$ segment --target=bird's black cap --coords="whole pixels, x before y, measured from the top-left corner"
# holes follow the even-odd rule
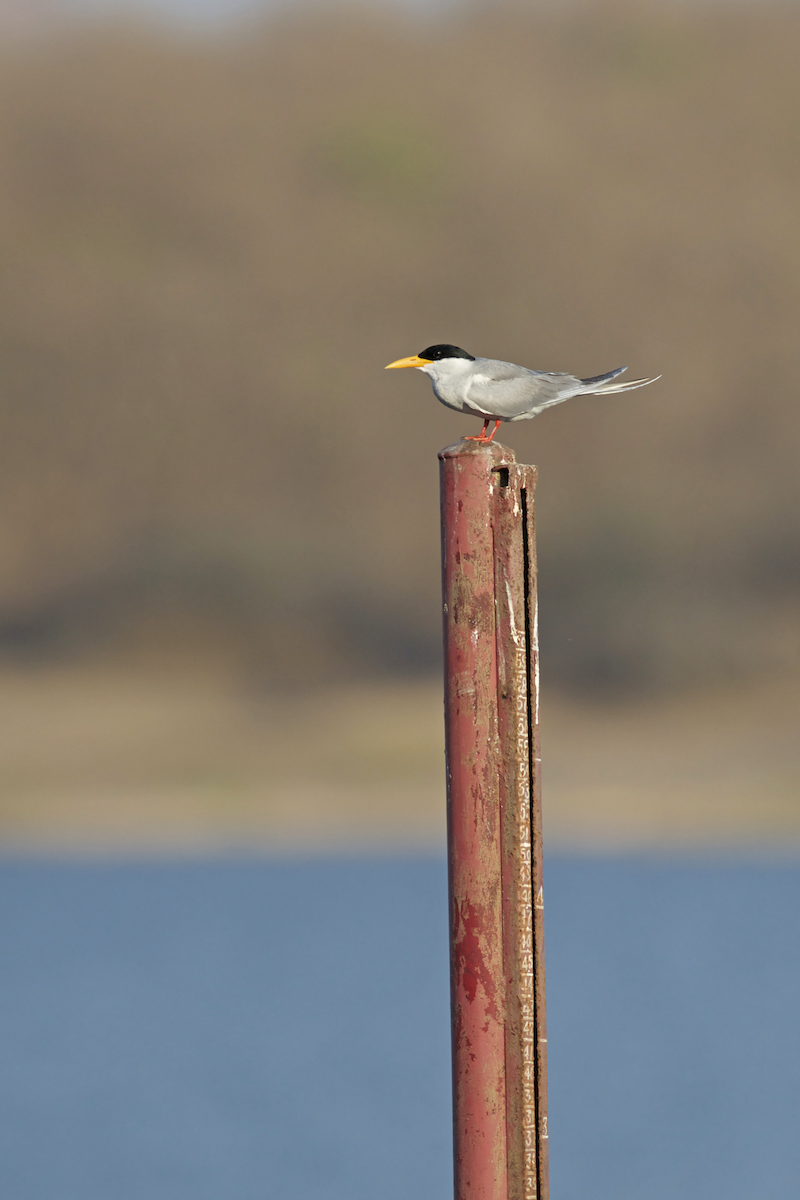
[[[474,361],[474,357],[462,349],[450,344],[438,344],[429,347],[421,352],[418,357],[430,361],[436,361],[451,358],[459,358]]]

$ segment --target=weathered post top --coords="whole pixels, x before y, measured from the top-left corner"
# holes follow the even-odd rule
[[[535,468],[517,464],[511,449],[489,441],[464,440],[440,451],[441,476],[452,1024],[456,1200],[548,1200],[546,1062],[541,830],[538,733],[538,664],[534,511]]]
[[[442,449],[437,456],[441,459],[470,457],[474,455],[485,456],[505,462],[516,462],[514,450],[499,442],[486,440],[478,438],[463,438],[460,440]]]

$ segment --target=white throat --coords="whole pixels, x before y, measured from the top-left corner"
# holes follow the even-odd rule
[[[473,360],[458,357],[441,359],[428,363],[419,368],[435,382],[447,380],[453,380],[468,374],[473,366]]]

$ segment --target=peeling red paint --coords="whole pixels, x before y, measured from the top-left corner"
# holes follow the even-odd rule
[[[464,901],[456,909],[454,928],[460,932],[455,934],[454,953],[459,982],[463,987],[467,1000],[470,1004],[474,1002],[480,985],[486,998],[487,1008],[492,1016],[497,1016],[496,989],[493,977],[485,962],[481,943],[486,925],[485,917],[468,901]]]
[[[520,487],[533,490],[536,469],[516,466],[512,452],[500,445],[462,442],[441,453],[447,759],[455,1179],[455,1200],[547,1200],[546,1145],[531,1118],[531,1090],[546,1097],[546,1074],[530,1059],[531,1033],[531,959],[544,956],[539,929],[533,956],[529,906],[532,835],[523,832],[530,794],[520,787],[522,765],[529,769],[533,731],[527,732],[525,668],[519,667],[519,632],[508,612],[528,613],[526,552],[535,564],[531,545],[523,552]],[[536,1033],[545,1033],[538,1014],[544,1005],[543,972],[536,986]],[[510,467],[508,489],[498,489],[494,470],[501,465]],[[540,870],[540,827],[535,872]]]
[[[444,567],[449,797],[449,852],[451,887],[451,977],[453,993],[453,1061],[456,1200],[507,1200],[505,1113],[502,940],[502,911],[499,881],[493,877],[499,863],[496,778],[492,780],[490,747],[497,741],[493,711],[494,578],[491,569],[491,530],[486,520],[486,502],[494,460],[505,451],[479,449],[473,443],[463,443],[442,455],[445,505],[443,561]]]

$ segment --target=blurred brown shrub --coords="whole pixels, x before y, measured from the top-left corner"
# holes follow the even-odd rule
[[[265,682],[374,670],[428,669],[437,659],[439,634],[436,450],[470,425],[437,405],[425,380],[381,373],[385,362],[440,340],[537,367],[590,375],[627,363],[635,374],[664,372],[662,382],[632,396],[574,402],[503,434],[521,460],[538,462],[544,664],[550,680],[580,688],[661,687],[709,676],[797,665],[800,501],[797,330],[800,313],[800,88],[797,9],[766,5],[745,9],[572,8],[536,13],[500,8],[427,25],[367,12],[276,20],[240,41],[211,44],[103,29],[6,53],[0,83],[0,381],[0,641],[7,654],[166,653],[223,656]]]

